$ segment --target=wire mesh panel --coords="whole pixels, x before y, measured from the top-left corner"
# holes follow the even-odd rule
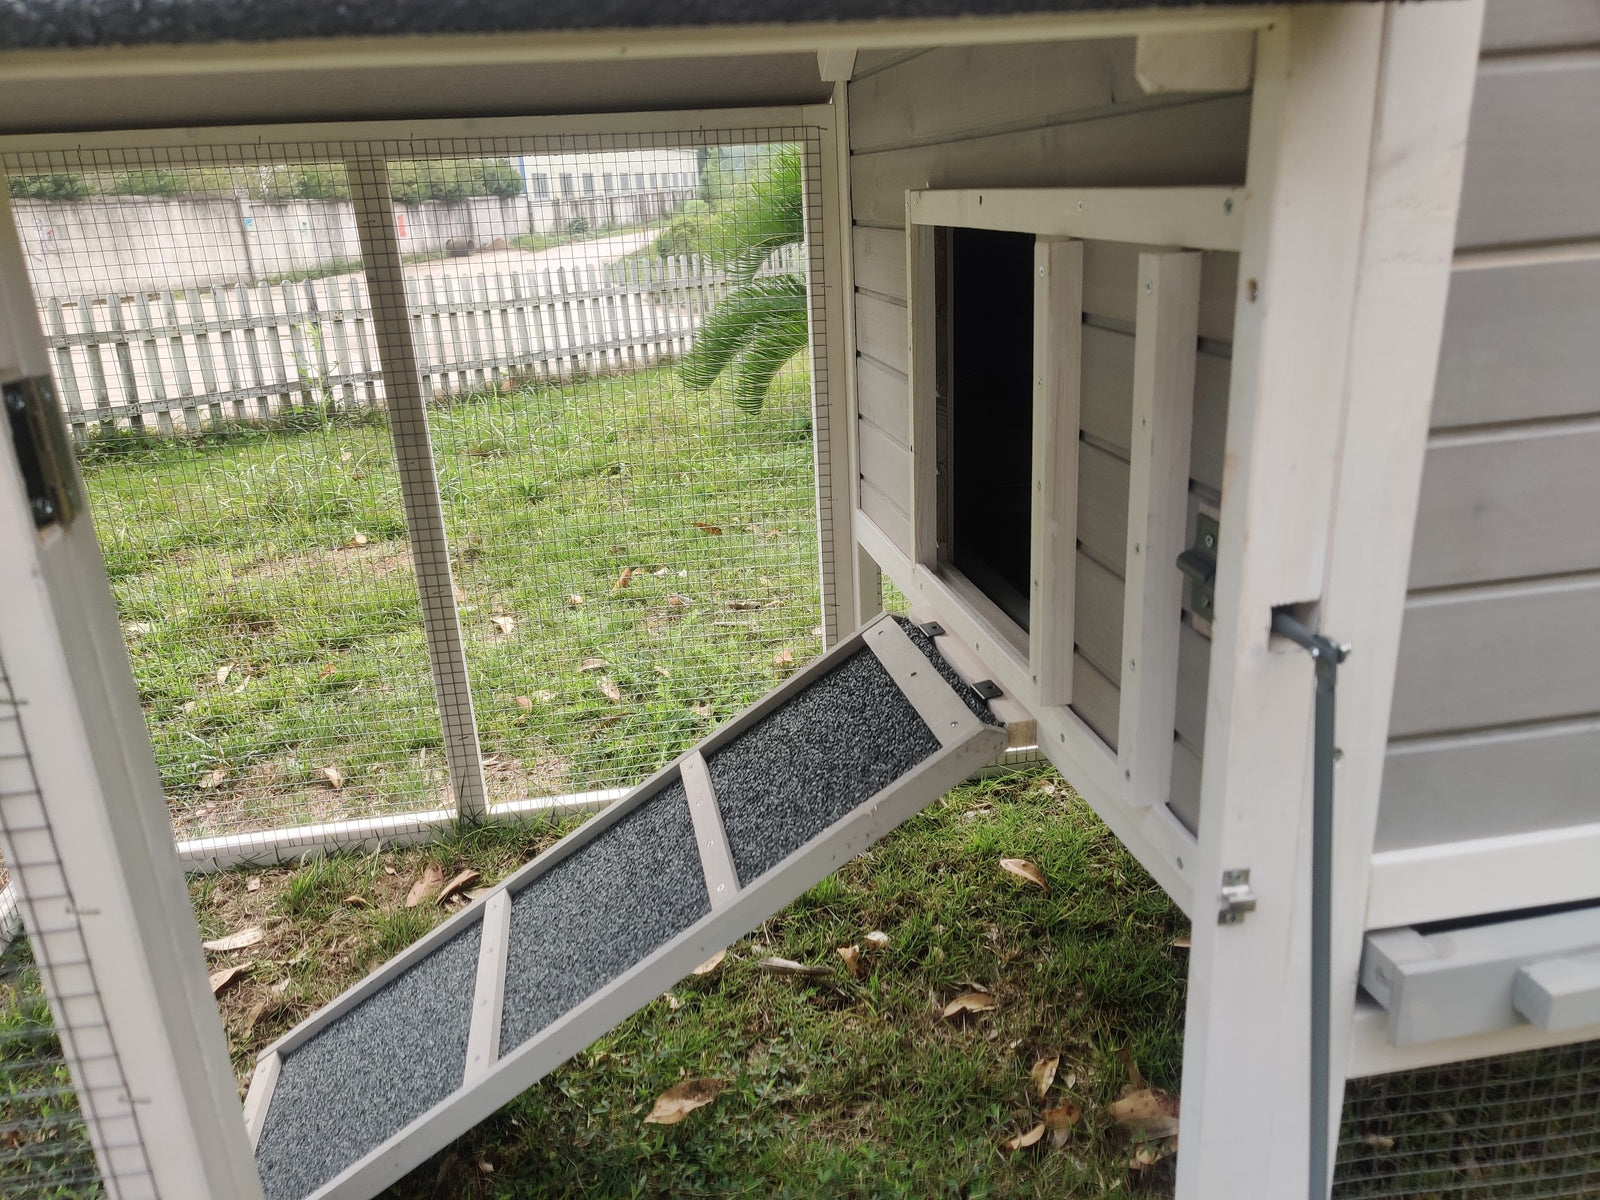
[[[1334,1191],[1339,1200],[1433,1197],[1466,1200],[1539,1200],[1600,1195],[1600,1041],[1480,1059],[1415,1072],[1351,1080],[1347,1086]]]

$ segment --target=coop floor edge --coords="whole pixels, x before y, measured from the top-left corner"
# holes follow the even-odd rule
[[[259,1060],[244,1106],[267,1200],[366,1200],[416,1166],[847,861],[1005,750],[1006,730],[915,627],[887,614],[876,619],[266,1049]]]

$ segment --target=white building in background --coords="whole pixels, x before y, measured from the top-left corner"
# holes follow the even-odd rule
[[[694,149],[656,149],[614,150],[576,154],[525,155],[510,159],[523,178],[526,194],[533,200],[573,201],[653,195],[677,202],[695,197],[699,187],[698,166]]]

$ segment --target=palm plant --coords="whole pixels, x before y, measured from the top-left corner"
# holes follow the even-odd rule
[[[728,271],[737,285],[705,319],[694,348],[679,367],[680,377],[689,387],[706,392],[722,376],[729,375],[732,400],[744,410],[760,410],[776,374],[796,355],[807,348],[809,336],[805,277],[798,271],[761,275],[762,268],[781,247],[801,242],[804,235],[802,173],[798,147],[785,147],[776,152],[707,225],[706,257]]]

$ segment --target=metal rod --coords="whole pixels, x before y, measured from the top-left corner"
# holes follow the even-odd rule
[[[1272,630],[1306,649],[1313,659],[1316,679],[1314,728],[1312,862],[1310,1046],[1310,1112],[1308,1197],[1312,1200],[1327,1200],[1330,1178],[1330,1120],[1331,930],[1332,904],[1336,693],[1338,666],[1349,655],[1350,647],[1316,634],[1286,611],[1280,610],[1273,613]]]

